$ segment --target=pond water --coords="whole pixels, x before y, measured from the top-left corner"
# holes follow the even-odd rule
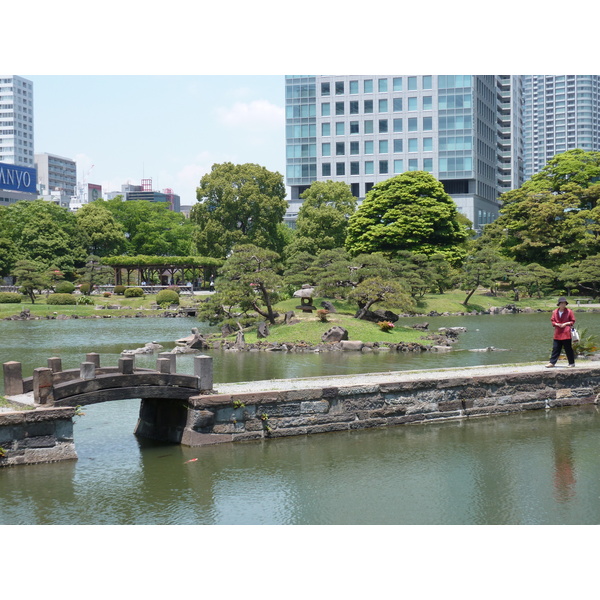
[[[297,525],[592,524],[600,523],[600,480],[597,475],[600,416],[595,406],[377,430],[339,433],[199,448],[157,444],[133,437],[140,402],[134,399],[88,406],[74,424],[78,461],[0,469],[0,524],[222,524]],[[507,363],[547,360],[552,338],[548,313],[524,315],[418,318],[410,322],[430,321],[430,329],[445,326],[466,326],[453,352],[441,354],[369,353],[214,353],[215,387],[221,382]],[[56,321],[0,322],[3,343],[1,361],[21,360],[25,376],[51,356],[62,356],[64,368],[76,367],[90,351],[100,352],[102,365],[115,364],[121,351],[156,340],[169,349],[175,339],[187,335],[197,322],[187,319],[105,319]],[[578,314],[580,326],[595,330],[598,314]],[[192,372],[192,357],[178,357],[178,372]],[[155,356],[137,356],[138,366],[154,366]],[[504,352],[469,352],[487,346],[508,349]]]

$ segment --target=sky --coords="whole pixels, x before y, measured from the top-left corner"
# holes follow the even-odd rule
[[[237,76],[233,75],[31,75],[19,73],[34,83],[34,152],[55,154],[77,161],[78,182],[101,184],[104,193],[120,190],[124,183],[140,185],[142,179],[151,179],[154,190],[170,188],[181,197],[181,205],[191,205],[196,202],[195,191],[201,177],[210,171],[213,164],[225,162],[258,164],[285,175],[284,77],[280,75]]]

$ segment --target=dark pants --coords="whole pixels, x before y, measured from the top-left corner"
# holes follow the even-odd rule
[[[574,352],[572,346],[572,342],[570,338],[563,340],[559,340],[553,339],[553,345],[552,352],[549,363],[556,364],[563,348],[567,357],[569,364],[574,364],[575,362]]]

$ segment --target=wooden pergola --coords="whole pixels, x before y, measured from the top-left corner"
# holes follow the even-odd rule
[[[174,284],[185,285],[186,281],[196,282],[202,276],[203,281],[207,281],[211,275],[215,275],[217,270],[225,261],[211,257],[193,256],[184,257],[138,256],[119,256],[102,259],[102,263],[113,268],[115,285],[131,285],[133,280],[134,285],[139,285],[143,282],[149,283],[157,281],[161,285],[169,285]]]

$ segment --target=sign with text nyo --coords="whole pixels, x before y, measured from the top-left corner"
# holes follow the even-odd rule
[[[4,163],[0,163],[0,189],[31,193],[36,193],[36,189],[37,177],[35,168],[26,167]]]

